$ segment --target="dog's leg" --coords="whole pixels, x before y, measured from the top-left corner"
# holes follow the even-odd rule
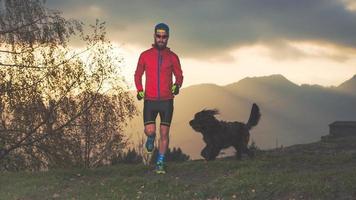
[[[208,150],[208,146],[206,146],[202,149],[201,154],[201,155],[204,159],[208,160],[208,154],[209,156]]]
[[[253,158],[255,156],[255,152],[253,151],[252,151],[246,147],[245,150],[246,154],[250,157],[248,158]]]
[[[220,149],[216,147],[212,146],[214,147],[211,147],[211,149],[209,157],[210,160],[215,160],[218,155],[220,151]]]
[[[237,144],[235,145],[234,146],[234,147],[236,151],[236,159],[241,160],[242,158],[243,147],[242,149],[241,146],[242,145]]]
[[[249,157],[250,158],[254,157],[254,153],[256,152],[250,150],[248,147],[248,146],[250,135],[249,131],[247,131],[246,134],[245,140],[243,145],[244,149],[244,150]]]
[[[213,147],[210,145],[206,145],[208,146],[205,146],[201,152],[201,156],[205,158],[207,161],[212,160],[216,157],[213,156]]]
[[[214,160],[215,160],[218,155],[220,151],[220,149],[211,145],[207,145],[206,148],[205,146],[201,152],[201,156],[205,158],[207,161]]]

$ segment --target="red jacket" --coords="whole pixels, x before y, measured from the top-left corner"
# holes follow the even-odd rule
[[[153,46],[153,47],[141,53],[137,66],[134,77],[135,77],[135,84],[138,91],[143,91],[142,80],[142,76],[145,71],[146,77],[145,90],[145,99],[152,100],[162,100],[173,99],[174,97],[171,90],[173,84],[172,77],[172,72],[175,77],[175,84],[181,86],[183,81],[183,77],[180,62],[178,56],[167,47],[163,50],[159,50]]]

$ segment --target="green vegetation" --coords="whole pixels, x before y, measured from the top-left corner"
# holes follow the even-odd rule
[[[141,164],[122,164],[94,169],[59,169],[46,172],[3,172],[0,177],[0,199],[144,199],[356,199],[356,138],[342,138],[308,144],[291,146],[286,148],[267,151],[259,151],[254,159],[243,158],[240,162],[231,157],[209,162],[200,160],[184,162],[168,162],[168,175],[156,175],[152,170]]]

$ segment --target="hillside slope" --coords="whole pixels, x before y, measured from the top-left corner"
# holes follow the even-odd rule
[[[243,158],[240,162],[231,157],[209,162],[198,160],[181,163],[169,163],[168,174],[164,175],[156,175],[151,170],[141,164],[137,165],[119,165],[89,170],[54,170],[46,172],[28,172],[8,173],[0,172],[0,199],[131,199],[356,199],[356,137],[350,137],[293,146],[275,150],[258,152],[254,159]]]

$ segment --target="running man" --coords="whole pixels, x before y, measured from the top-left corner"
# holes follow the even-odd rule
[[[182,70],[178,56],[172,51],[167,46],[169,35],[169,26],[163,23],[158,23],[154,29],[154,43],[151,48],[141,53],[138,62],[134,77],[137,91],[137,96],[138,100],[144,99],[143,117],[144,119],[144,131],[147,137],[144,149],[150,158],[154,149],[154,143],[156,135],[156,118],[159,113],[160,117],[160,138],[155,171],[159,174],[166,174],[165,161],[165,154],[168,148],[169,142],[169,131],[173,114],[173,103],[174,95],[178,95],[180,87],[182,86],[183,78]],[[145,71],[145,90],[142,84],[142,76]],[[173,85],[172,74],[175,78],[175,82]],[[145,164],[149,164],[150,160]]]

